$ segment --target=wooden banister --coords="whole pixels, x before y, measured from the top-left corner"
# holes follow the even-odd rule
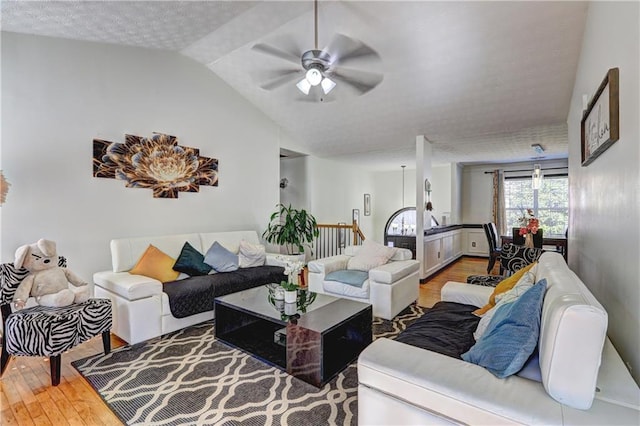
[[[323,258],[343,253],[344,249],[349,245],[361,245],[365,239],[364,235],[356,222],[350,224],[341,223],[335,224],[317,224],[320,235],[316,238],[314,254],[316,258]]]

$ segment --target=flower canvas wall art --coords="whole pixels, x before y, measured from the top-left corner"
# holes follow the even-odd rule
[[[159,133],[154,133],[150,138],[132,135],[125,135],[125,143],[118,143],[97,139],[93,139],[93,177],[117,179],[125,181],[126,187],[152,189],[154,198],[177,198],[180,192],[199,192],[200,185],[211,186],[218,186],[218,159],[199,156],[199,149],[179,145],[177,137]]]

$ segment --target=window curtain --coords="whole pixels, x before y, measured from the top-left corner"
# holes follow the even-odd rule
[[[493,191],[492,214],[492,220],[495,224],[499,235],[497,237],[501,235],[506,235],[507,231],[505,228],[506,224],[505,204],[504,187],[504,172],[494,169],[493,174],[492,193]]]

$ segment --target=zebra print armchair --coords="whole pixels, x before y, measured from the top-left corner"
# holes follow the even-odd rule
[[[50,358],[51,382],[54,387],[60,383],[61,359],[62,353],[101,333],[105,355],[110,352],[110,331],[112,324],[112,308],[110,299],[90,299],[83,303],[57,308],[47,307],[38,305],[13,312],[11,307],[14,295],[19,285],[30,272],[23,268],[18,269],[11,263],[0,264],[0,306],[2,317],[3,331],[0,376],[4,373],[12,356],[41,356]],[[60,256],[57,266],[66,267],[66,259]]]
[[[500,266],[505,275],[471,275],[467,277],[467,283],[485,286],[490,286],[494,287],[508,275],[512,274],[525,266],[537,261],[544,250],[537,248],[530,248],[511,243],[507,243],[502,247],[500,257]]]

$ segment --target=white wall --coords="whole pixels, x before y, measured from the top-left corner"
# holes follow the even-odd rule
[[[375,172],[373,176],[376,196],[374,230],[374,238],[381,243],[384,239],[384,226],[392,214],[403,207],[402,200],[402,169],[397,171]],[[446,165],[432,166],[432,176],[430,180],[432,187],[431,199],[434,207],[433,215],[439,222],[444,211],[455,211],[459,209],[461,195],[456,196],[456,191],[461,192],[461,186],[453,181],[453,176],[461,175],[461,168],[454,164]],[[405,169],[405,176],[404,207],[415,207],[416,201],[416,169]],[[455,222],[453,216],[448,224],[462,223],[458,218]],[[453,207],[456,200],[457,204]]]
[[[402,188],[402,171],[399,167],[398,171],[377,172],[373,174],[374,186],[375,202],[373,209],[375,217],[373,234],[375,241],[384,242],[384,226],[393,213],[404,207],[415,207],[416,203],[416,178],[415,169],[405,169],[404,202],[403,207]]]
[[[446,165],[432,166],[431,172],[432,176],[430,180],[432,187],[431,199],[433,207],[431,213],[442,226],[442,217],[445,213],[449,217],[451,213],[452,193],[452,183],[451,176],[452,164],[448,164]],[[449,220],[448,224],[453,223]]]
[[[90,282],[93,272],[110,268],[109,240],[113,238],[204,231],[251,229],[261,232],[279,199],[279,128],[201,64],[175,53],[103,44],[6,33],[2,33],[2,168],[12,185],[7,203],[2,206],[2,261],[12,261],[16,247],[43,237],[57,241],[59,252],[69,257],[69,266]],[[154,131],[177,135],[181,144],[199,148],[201,155],[219,158],[219,187],[201,187],[200,193],[181,193],[178,199],[154,199],[150,190],[126,188],[122,181],[92,178],[92,139],[100,138],[123,143],[125,132],[148,137]]]
[[[374,220],[379,202],[374,191],[373,176],[372,172],[341,162],[310,156],[307,159],[307,181],[309,185],[309,192],[308,196],[310,213],[314,215],[318,222],[324,224],[335,224],[341,222],[350,224],[352,220],[352,209],[360,209],[360,226],[366,238],[370,239],[374,232]],[[371,193],[371,202],[372,212],[371,216],[364,216],[364,193]]]
[[[308,193],[309,192],[307,178],[307,156],[301,156],[303,157],[283,158],[280,159],[280,179],[285,178],[289,181],[286,188],[280,190],[280,202],[285,205],[290,205],[295,208],[309,210]]]
[[[640,159],[639,42],[640,38],[639,29],[640,5],[636,2],[592,2],[589,7],[580,59],[578,66],[569,115],[567,120],[569,131],[570,224],[569,229],[569,264],[604,306],[609,314],[609,336],[625,361],[629,363],[636,381],[640,379],[640,313],[640,269],[638,260],[640,251],[640,177],[638,163]],[[620,139],[592,163],[581,168],[580,133],[583,94],[593,95],[604,77],[608,68],[619,67],[620,87]]]

